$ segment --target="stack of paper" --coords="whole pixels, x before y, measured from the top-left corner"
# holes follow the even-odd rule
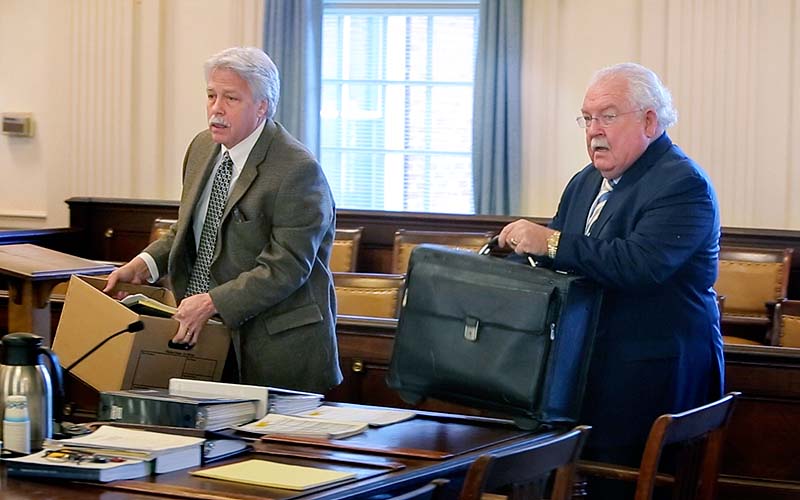
[[[268,397],[269,413],[278,413],[286,415],[292,415],[314,409],[320,406],[323,400],[323,395],[315,393],[310,393],[270,387]]]
[[[193,475],[217,479],[269,487],[293,490],[303,490],[344,481],[355,477],[354,473],[343,472],[334,470],[291,465],[263,460],[253,459],[245,461],[213,468],[193,471]]]
[[[206,439],[200,438],[167,434],[122,428],[110,426],[103,426],[91,434],[63,440],[45,440],[45,448],[69,451],[93,453],[100,453],[107,456],[129,458],[154,461],[154,473],[164,473],[200,465],[202,453],[202,445]]]
[[[274,435],[331,439],[338,439],[361,433],[369,426],[365,423],[343,422],[330,421],[316,418],[307,418],[271,413],[258,421],[235,428],[239,431],[262,435]]]
[[[313,410],[321,405],[321,399],[313,396],[295,395],[277,395],[270,391],[269,398],[269,412],[287,415],[292,415]]]
[[[376,427],[388,425],[404,421],[412,418],[416,415],[414,411],[406,410],[375,408],[365,408],[349,406],[339,406],[323,405],[315,409],[297,414],[297,416],[322,419],[331,421],[352,422],[366,423],[371,426]]]
[[[193,397],[215,397],[234,398],[246,400],[251,400],[256,402],[256,414],[254,418],[262,418],[267,412],[267,400],[268,388],[264,386],[249,385],[176,378],[171,378],[169,384],[169,393],[173,395]]]

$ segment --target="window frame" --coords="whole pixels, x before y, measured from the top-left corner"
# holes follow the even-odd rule
[[[383,174],[376,173],[381,167],[374,165],[368,177],[371,192],[364,196],[370,206],[352,206],[337,196],[337,205],[346,209],[384,210],[414,212],[474,214],[474,190],[472,175],[472,102],[475,85],[475,59],[477,55],[479,8],[479,0],[468,1],[444,0],[436,1],[324,0],[323,5],[323,27],[327,15],[347,16],[381,14],[385,22],[390,15],[411,16],[463,15],[475,18],[474,22],[471,81],[432,81],[432,72],[429,68],[425,79],[389,79],[348,78],[340,73],[334,78],[325,78],[325,47],[323,46],[321,81],[322,89],[320,112],[320,159],[325,170],[326,164],[325,157],[334,154],[340,156],[337,164],[325,173],[340,172],[344,161],[340,155],[359,153],[379,158],[382,154]],[[377,103],[386,105],[389,87],[394,86],[404,87],[407,94],[409,87],[425,88],[425,114],[428,119],[432,118],[433,101],[433,89],[438,86],[465,87],[470,88],[469,121],[468,134],[462,134],[468,142],[466,150],[430,149],[433,125],[427,124],[424,148],[410,147],[404,137],[403,147],[361,147],[347,146],[341,138],[337,144],[326,144],[326,122],[336,113],[337,119],[355,110],[345,108],[342,92],[344,87],[354,85],[374,85]],[[469,190],[469,195],[459,202],[457,211],[431,206],[431,160],[449,156],[459,158],[466,173],[458,176],[461,183],[468,183],[469,188],[458,191],[459,197]],[[415,155],[425,160],[424,174],[418,175],[411,174],[422,188],[413,203],[422,198],[423,207],[410,204],[407,191],[411,183],[407,180],[408,158]],[[404,171],[400,179],[387,164],[389,155],[400,155]],[[337,85],[336,110],[326,109],[326,88],[331,85]],[[384,107],[375,107],[371,114],[362,110],[363,118],[386,121]],[[402,200],[395,199],[386,189],[390,185],[396,188],[398,180],[402,183]],[[404,134],[408,136],[410,103],[407,96],[404,105]],[[330,183],[341,192],[346,188],[340,186],[344,176],[340,175]],[[429,56],[427,66],[431,66],[430,57],[432,38],[427,41]],[[388,30],[384,24],[381,30],[384,41]],[[386,68],[381,68],[382,76],[386,76]],[[338,41],[343,40],[343,35],[339,35]],[[345,134],[340,127],[338,133]]]

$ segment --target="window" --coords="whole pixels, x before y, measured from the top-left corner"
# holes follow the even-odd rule
[[[338,208],[455,213],[474,213],[471,159],[473,84],[478,30],[478,2],[360,1],[343,2],[327,0],[325,4],[323,30],[321,127],[321,163],[330,182]]]

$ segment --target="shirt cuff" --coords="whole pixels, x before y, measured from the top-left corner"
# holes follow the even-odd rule
[[[155,283],[159,277],[159,273],[157,265],[155,261],[152,256],[145,252],[143,252],[136,256],[143,260],[147,266],[150,274],[150,278],[148,280],[149,283]]]

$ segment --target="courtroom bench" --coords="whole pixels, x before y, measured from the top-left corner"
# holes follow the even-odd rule
[[[158,218],[177,218],[178,201],[74,197],[66,201],[70,209],[70,228],[85,231],[81,239],[82,246],[77,255],[98,260],[111,261],[127,261],[148,244],[153,221]],[[360,273],[390,273],[395,234],[398,230],[478,233],[485,232],[498,232],[507,224],[519,218],[515,216],[444,214],[337,209],[337,228],[362,228],[356,271]],[[728,246],[781,249],[792,248],[800,256],[800,231],[765,229],[723,227],[721,245]],[[800,300],[800,259],[793,259],[787,298]],[[760,326],[758,331],[738,331],[736,325],[724,324],[724,335],[749,337],[755,339],[766,338],[766,326]],[[538,224],[547,224],[551,219],[539,217],[525,217]]]
[[[169,200],[147,200],[111,198],[74,197],[66,200],[70,210],[70,229],[81,235],[74,251],[55,247],[51,248],[87,258],[108,261],[127,261],[138,253],[148,242],[153,222],[156,218],[177,218],[179,202]],[[505,225],[521,217],[515,216],[445,214],[337,209],[337,228],[363,228],[356,272],[390,273],[394,235],[400,229],[419,231],[499,232]],[[721,245],[761,248],[793,248],[800,256],[800,231],[771,229],[722,227]],[[800,259],[794,260],[790,277],[788,299],[800,299]],[[546,225],[550,219],[543,217],[524,217],[534,222]]]

